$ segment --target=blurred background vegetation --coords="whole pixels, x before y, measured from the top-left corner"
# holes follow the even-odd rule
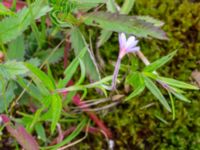
[[[113,131],[115,143],[115,149],[138,150],[143,149],[147,150],[151,149],[168,150],[196,150],[200,149],[200,95],[198,91],[188,91],[186,95],[192,102],[187,104],[180,101],[175,101],[176,111],[176,118],[172,120],[172,114],[165,111],[163,108],[149,92],[145,91],[143,95],[120,105],[107,112],[101,113],[101,117],[110,128]],[[167,33],[169,41],[162,41],[153,39],[141,40],[140,45],[143,52],[151,61],[153,61],[175,50],[178,50],[177,54],[170,63],[161,69],[159,73],[164,76],[169,77],[188,82],[188,83],[197,82],[200,75],[200,48],[200,2],[197,0],[164,0],[160,1],[156,0],[136,0],[131,14],[142,15],[148,15],[161,20],[165,22],[164,29]],[[118,52],[118,40],[116,35],[112,35],[114,36],[99,50],[106,63],[116,60]],[[89,135],[89,137],[81,143],[75,146],[79,149],[99,149],[106,148],[107,146],[103,137],[99,136]],[[137,65],[137,61],[132,56],[132,67],[142,67]],[[113,66],[106,66],[105,70],[110,70],[112,73]],[[121,88],[123,94],[126,86],[124,84]],[[126,64],[129,60],[123,60],[122,64]],[[123,0],[118,0],[119,4],[123,2]],[[121,70],[123,75],[123,67]]]

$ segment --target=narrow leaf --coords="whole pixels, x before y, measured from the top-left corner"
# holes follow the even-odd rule
[[[11,82],[10,81],[6,87],[5,91],[3,92],[4,91],[0,91],[0,113],[4,112],[5,111],[9,108],[9,104],[13,101],[15,97],[15,93],[14,92],[17,88],[16,84],[12,81]],[[2,92],[4,93],[1,93]]]
[[[57,87],[59,88],[61,88],[65,87],[74,74],[76,72],[79,65],[79,59],[82,59],[85,54],[87,50],[85,47],[78,55],[70,64],[65,70],[64,72],[65,78],[61,80],[60,79]]]
[[[87,48],[87,52],[86,53],[82,59],[82,60],[85,65],[87,75],[89,76],[92,81],[96,81],[100,80],[100,74],[98,69],[97,64],[94,57],[92,53],[88,47],[87,43],[86,43],[85,39],[78,28],[73,28],[71,32],[71,40],[72,46],[74,49],[76,56],[82,51],[80,50],[84,50],[84,48]]]
[[[113,13],[117,12],[116,3],[115,5],[115,0],[108,0],[106,4],[107,8],[108,11]]]
[[[199,88],[193,85],[189,84],[188,84],[184,82],[169,78],[163,77],[159,77],[158,75],[158,79],[167,84],[171,86],[180,88],[185,89],[199,90]]]
[[[144,68],[144,71],[148,72],[152,72],[156,70],[161,67],[174,57],[176,53],[176,51],[175,51],[171,53],[166,56],[162,57],[161,59],[157,60]]]
[[[43,84],[50,90],[54,90],[55,86],[53,82],[50,77],[49,77],[42,71],[38,68],[31,64],[27,63],[26,64],[27,68],[40,79]]]
[[[45,147],[45,149],[57,149],[62,146],[67,144],[73,140],[77,135],[78,137],[78,133],[79,135],[80,133],[86,125],[87,121],[87,119],[83,119],[79,124],[75,130],[61,142],[58,144],[53,146]]]
[[[174,92],[171,93],[178,99],[182,101],[190,103],[191,101],[185,97],[185,96],[180,93]]]
[[[175,117],[175,108],[174,99],[171,93],[169,91],[168,93],[171,101],[172,111],[172,118],[174,121]]]
[[[124,100],[129,100],[136,96],[137,96],[141,93],[142,93],[145,88],[144,78],[143,77],[140,73],[136,72],[131,73],[128,77],[127,75],[126,82],[126,83],[132,85],[134,89],[134,91]]]
[[[97,48],[101,47],[104,43],[108,41],[108,40],[111,36],[112,35],[112,31],[102,30],[98,39],[97,46]]]
[[[134,5],[135,1],[136,0],[125,0],[122,7],[120,11],[121,14],[128,14],[130,12]]]
[[[46,137],[45,130],[41,123],[37,123],[39,124],[36,124],[35,129],[39,139],[43,140],[45,143],[47,138]]]
[[[153,82],[152,80],[146,77],[144,77],[145,81],[145,84],[146,86],[151,92],[160,102],[170,113],[171,111],[171,109],[165,98],[162,94],[160,90],[158,88]]]
[[[53,96],[52,94],[52,106],[51,104],[52,112],[52,121],[51,128],[51,132],[52,134],[55,130],[57,124],[60,118],[62,107],[62,100],[58,94],[54,94]]]

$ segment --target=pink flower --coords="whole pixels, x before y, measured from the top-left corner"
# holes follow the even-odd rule
[[[130,36],[127,40],[126,37],[126,35],[124,33],[120,33],[119,36],[119,43],[120,49],[118,58],[116,63],[115,68],[113,75],[112,84],[112,90],[116,89],[116,82],[120,66],[121,60],[126,54],[132,52],[132,53],[136,52],[140,50],[140,47],[138,46],[137,45],[139,41],[137,40],[136,39],[134,36]]]
[[[127,40],[126,37],[126,35],[124,33],[120,33],[119,36],[119,43],[120,47],[119,58],[122,59],[124,55],[125,56],[127,53],[139,51],[141,49],[139,48],[141,47],[137,46],[138,42],[134,36],[130,36]]]

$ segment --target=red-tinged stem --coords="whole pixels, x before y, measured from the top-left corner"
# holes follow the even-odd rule
[[[83,101],[82,102],[79,96],[80,95],[75,95],[73,98],[73,103],[77,105],[78,106],[89,115],[90,119],[94,121],[97,126],[106,134],[108,138],[112,138],[112,134],[110,130],[106,127],[103,121],[98,118],[94,112],[88,112],[84,110],[89,108],[84,106],[86,106],[86,105]],[[80,107],[84,107],[84,109],[82,108]]]
[[[68,56],[69,50],[71,46],[70,41],[69,43],[69,38],[67,35],[66,40],[66,42],[64,52],[64,68],[66,68],[68,63]]]
[[[95,124],[105,133],[107,137],[111,139],[112,138],[112,134],[110,130],[106,127],[103,121],[98,118],[94,112],[89,112],[87,111],[88,107],[86,107],[86,104],[82,101],[81,100],[79,95],[77,93],[73,98],[73,100],[72,100],[75,105],[76,105],[87,114],[88,114],[88,115],[92,121],[94,121]],[[63,94],[63,96],[67,96],[65,95],[69,92],[65,92],[61,94]],[[72,83],[72,81],[69,82]]]

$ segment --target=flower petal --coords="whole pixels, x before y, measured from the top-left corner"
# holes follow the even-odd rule
[[[120,49],[124,48],[126,44],[126,35],[124,33],[120,33],[119,36],[119,41]]]
[[[137,47],[133,47],[133,48],[126,51],[128,53],[132,52],[136,52],[140,50],[140,47],[138,45]]]
[[[128,38],[126,45],[126,49],[130,49],[137,45],[138,41],[139,40],[135,40],[137,39],[133,36],[132,36]]]

